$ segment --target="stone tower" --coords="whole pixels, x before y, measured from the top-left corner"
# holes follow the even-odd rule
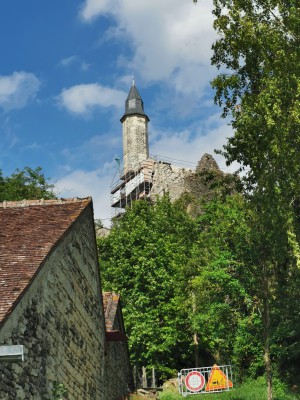
[[[148,129],[149,118],[145,113],[142,99],[137,89],[133,80],[132,86],[125,103],[125,112],[121,120],[123,132],[123,151],[124,173],[126,175],[138,169],[142,161],[143,161],[149,158]]]
[[[116,181],[113,182],[111,188],[111,205],[114,209],[113,214],[118,217],[125,211],[126,207],[131,206],[132,202],[141,199],[146,199],[152,202],[156,201],[158,197],[162,196],[167,193],[172,201],[178,199],[182,194],[187,192],[194,193],[198,186],[198,181],[196,175],[202,171],[200,170],[214,167],[219,168],[211,155],[204,155],[195,172],[189,168],[182,168],[174,165],[169,162],[149,157],[148,132],[148,126],[149,118],[145,113],[142,99],[133,80],[133,83],[125,103],[125,112],[121,120],[123,131],[123,170],[120,170]]]

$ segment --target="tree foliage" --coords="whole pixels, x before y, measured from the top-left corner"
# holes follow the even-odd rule
[[[262,307],[260,302],[258,278],[259,266],[254,249],[257,245],[257,236],[251,228],[252,216],[247,204],[241,195],[237,194],[222,200],[216,199],[204,205],[204,213],[198,218],[199,232],[197,239],[193,247],[193,255],[187,267],[187,271],[190,276],[190,291],[195,295],[196,307],[192,323],[198,334],[200,351],[203,347],[212,355],[215,362],[223,364],[231,362],[236,366],[241,376],[247,371],[248,375],[256,376],[262,372],[262,322],[260,314]]]
[[[113,227],[110,236],[98,239],[102,282],[105,290],[112,290],[121,294],[125,322],[133,364],[157,367],[162,378],[183,367],[195,366],[195,357],[198,353],[199,366],[207,366],[215,362],[223,364],[230,362],[234,364],[240,378],[248,376],[256,377],[263,373],[265,285],[264,268],[269,249],[268,238],[260,228],[258,217],[250,201],[237,192],[226,197],[217,190],[215,196],[199,205],[200,214],[192,218],[185,209],[199,201],[191,196],[183,196],[175,205],[166,197],[152,205],[143,201],[137,201]],[[272,355],[274,363],[280,372],[291,376],[297,372],[298,358],[296,349],[298,304],[296,304],[298,280],[295,270],[279,264],[275,272],[267,280],[271,292],[272,320]],[[195,336],[198,342],[195,354]]]
[[[299,207],[300,187],[299,183],[300,165],[299,161],[300,141],[300,36],[299,29],[300,9],[297,1],[260,0],[214,0],[215,27],[220,37],[214,45],[213,63],[220,68],[225,66],[226,70],[213,80],[213,87],[217,90],[215,99],[223,108],[223,116],[231,115],[234,134],[223,148],[228,163],[238,161],[246,171],[246,180],[248,192],[257,194],[261,210],[267,213],[266,219],[271,219],[278,226],[282,225],[282,216],[286,214],[286,220],[292,235],[298,235]],[[298,220],[295,225],[293,220],[296,215]],[[294,250],[299,250],[295,244]]]
[[[223,117],[230,116],[234,134],[224,147],[224,153],[229,164],[237,160],[245,171],[245,185],[256,220],[256,228],[261,240],[256,252],[259,256],[261,275],[261,299],[263,303],[265,358],[269,389],[267,398],[272,399],[271,360],[277,365],[281,364],[279,354],[283,355],[282,346],[283,337],[290,337],[289,354],[299,359],[299,338],[293,333],[299,325],[295,314],[299,316],[299,306],[295,302],[295,295],[299,297],[299,241],[300,237],[299,222],[300,187],[299,182],[300,165],[299,161],[300,139],[300,38],[299,23],[300,11],[298,1],[260,0],[214,0],[215,28],[219,34],[219,38],[214,45],[213,63],[223,70],[213,82],[216,93],[215,101],[223,107]],[[297,311],[288,314],[288,303],[293,303]],[[285,325],[283,318],[290,322]],[[280,331],[281,340],[276,335]]]
[[[232,361],[241,369],[241,376],[248,369],[254,377],[261,373],[262,361],[262,328],[261,307],[257,275],[259,267],[254,250],[257,239],[250,227],[251,215],[242,196],[238,194],[223,197],[217,190],[215,198],[201,204],[201,214],[196,218],[192,218],[186,211],[187,201],[190,209],[191,202],[197,203],[197,199],[185,196],[173,205],[166,196],[154,205],[142,201],[136,202],[126,212],[122,219],[115,223],[109,236],[98,240],[102,281],[105,290],[113,290],[121,294],[125,322],[133,364],[154,366],[161,372],[161,376],[168,376],[173,370],[195,365],[194,345],[193,336],[197,335],[199,343],[196,350],[199,355],[199,365],[204,366],[212,362],[224,363]]]
[[[50,199],[55,198],[53,191],[54,185],[49,183],[45,177],[40,167],[33,169],[29,167],[26,167],[22,170],[17,169],[11,176],[3,176],[1,169],[0,172],[0,201],[14,201],[26,199],[41,199],[39,198]]]
[[[183,268],[189,260],[195,233],[195,223],[188,215],[171,204],[168,197],[165,197],[152,206],[148,202],[142,201],[135,202],[126,212],[120,221],[115,223],[108,237],[98,239],[102,282],[105,289],[120,292],[132,360],[134,365],[155,366],[160,372],[162,376],[166,376],[179,367],[190,363],[190,346],[192,338],[187,321],[187,314],[185,306],[186,296],[186,283],[184,279]]]

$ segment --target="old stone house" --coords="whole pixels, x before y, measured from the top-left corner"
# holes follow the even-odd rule
[[[42,400],[52,399],[52,392],[55,385],[60,384],[68,391],[68,399],[77,400],[117,400],[124,398],[132,381],[128,352],[119,299],[118,295],[106,293],[102,297],[93,215],[93,208],[91,198],[81,199],[9,202],[0,202],[0,345],[24,345],[24,358],[23,363],[0,363],[0,400]]]

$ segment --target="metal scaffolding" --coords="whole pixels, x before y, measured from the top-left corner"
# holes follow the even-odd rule
[[[130,207],[133,201],[141,199],[149,199],[152,186],[152,181],[154,165],[155,161],[151,159],[147,159],[141,163],[138,169],[124,172],[125,171],[120,172],[120,167],[117,180],[113,181],[111,187],[111,206],[113,210],[113,219],[124,213],[126,207]]]

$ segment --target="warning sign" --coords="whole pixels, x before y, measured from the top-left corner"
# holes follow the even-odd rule
[[[212,391],[226,389],[234,387],[232,383],[216,364],[212,367],[212,369],[205,390],[208,391]]]
[[[188,390],[189,390],[192,392],[199,392],[204,387],[205,383],[205,379],[203,375],[198,371],[190,371],[186,376],[185,380],[185,384]]]

